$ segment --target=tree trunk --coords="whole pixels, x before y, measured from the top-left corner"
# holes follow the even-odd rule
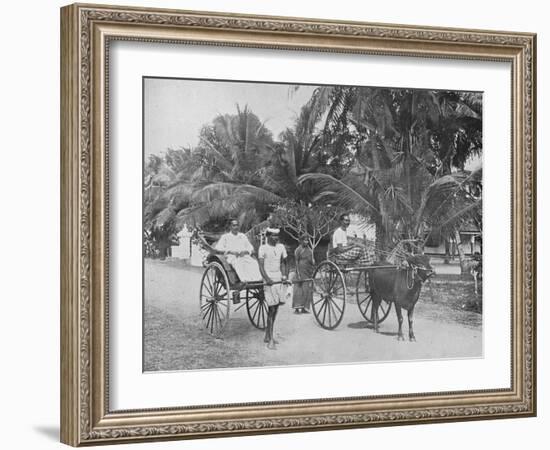
[[[444,241],[445,245],[445,251],[444,264],[449,264],[450,262],[450,245],[448,237],[447,239],[446,237]]]
[[[465,274],[467,271],[466,258],[463,250],[460,244],[461,242],[460,234],[457,228],[454,231],[454,237],[457,245],[457,249],[459,257],[460,264],[461,270],[461,274]]]
[[[382,250],[379,255],[376,256],[382,259],[385,259],[386,253],[390,250],[388,244],[388,237],[384,226],[380,222],[375,224],[376,229],[375,234],[375,246],[377,250]]]
[[[388,230],[392,226],[391,222],[391,218],[387,210],[383,194],[380,190],[375,194],[378,202],[379,216],[375,221],[376,230],[375,235],[375,243],[376,249],[381,250],[385,252],[389,250],[388,246],[389,242]],[[374,170],[378,171],[381,170],[380,154],[378,154],[379,150],[374,141],[369,141],[366,145],[370,145],[370,151],[372,158]],[[381,253],[380,257],[384,257],[385,253]]]
[[[312,253],[313,261],[314,265],[316,264],[315,251],[317,245],[314,241],[310,240],[309,242]],[[331,244],[329,240],[329,248]]]
[[[412,132],[407,133],[407,142],[404,149],[404,154],[405,156],[404,161],[405,177],[407,189],[407,197],[409,205],[413,206],[413,198],[411,174],[411,158],[410,154],[412,153]]]

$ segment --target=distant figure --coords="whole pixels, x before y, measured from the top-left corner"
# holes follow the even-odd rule
[[[336,229],[333,233],[329,258],[337,264],[346,265],[369,265],[374,263],[375,259],[374,248],[368,248],[366,241],[348,235],[347,231],[351,221],[349,214],[345,213],[340,216],[340,227]]]
[[[300,238],[299,245],[296,249],[294,254],[295,258],[296,272],[296,277],[293,281],[293,299],[292,306],[297,314],[304,313],[308,313],[313,299],[313,288],[311,280],[315,268],[314,261],[313,252],[309,246],[307,236],[303,235]]]
[[[274,338],[274,325],[279,305],[284,304],[284,300],[286,288],[283,284],[287,282],[288,276],[288,268],[286,263],[287,253],[285,247],[279,241],[279,229],[268,228],[266,234],[267,240],[267,244],[260,246],[258,254],[259,258],[261,272],[265,283],[264,290],[265,300],[268,307],[268,313],[266,331],[264,341],[269,349],[276,349],[277,342]]]
[[[174,241],[174,236],[166,226],[162,224],[162,226],[153,228],[153,234],[157,241],[159,250],[159,254],[160,260],[164,261],[167,257],[171,257],[171,247]]]
[[[238,220],[232,219],[230,222],[230,231],[222,236],[218,241],[214,247],[217,252],[225,255],[228,261],[237,273],[241,282],[253,282],[262,280],[262,275],[258,267],[258,263],[251,255],[253,252],[253,247],[244,233],[239,232],[240,225]]]
[[[474,291],[477,296],[479,292],[478,284],[482,279],[482,256],[479,252],[475,252],[473,256],[473,260],[470,269],[470,273],[474,280]]]

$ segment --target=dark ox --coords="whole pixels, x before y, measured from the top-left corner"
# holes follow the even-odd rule
[[[415,304],[417,303],[422,285],[434,273],[429,262],[429,257],[424,255],[412,255],[407,258],[407,267],[391,268],[383,268],[373,269],[370,273],[370,287],[373,304],[373,319],[375,332],[379,332],[378,315],[378,310],[382,299],[395,304],[395,308],[398,320],[398,340],[404,340],[402,329],[403,318],[401,308],[406,309],[408,314],[409,334],[409,341],[416,341],[413,329],[413,315]]]

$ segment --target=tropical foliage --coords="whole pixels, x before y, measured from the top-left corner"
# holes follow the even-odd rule
[[[349,171],[341,178],[325,174],[309,174],[301,177],[300,182],[314,184],[319,192],[318,200],[335,202],[372,218],[377,226],[377,245],[383,249],[393,247],[399,240],[422,240],[428,231],[435,227],[445,230],[453,229],[461,221],[480,213],[480,200],[463,195],[469,175],[464,171],[465,161],[481,152],[481,111],[474,111],[480,105],[476,101],[481,95],[419,90],[349,87],[321,87],[314,93],[312,100],[321,113],[327,116],[323,132],[330,137],[344,132],[355,148],[354,157]]]
[[[262,172],[272,156],[274,142],[271,133],[248,108],[241,109],[237,106],[237,115],[218,115],[212,122],[201,129],[198,146],[191,150],[182,149],[165,154],[178,163],[179,171],[167,163],[160,164],[155,160],[159,157],[153,156],[145,169],[147,180],[161,179],[165,183],[158,194],[146,205],[145,212],[146,227],[159,227],[172,220],[181,228],[185,222],[194,225],[211,225],[215,227],[230,216],[238,217],[246,228],[254,225],[258,218],[268,213],[270,204],[280,199],[276,194],[263,188],[264,181]]]
[[[310,99],[302,108],[293,125],[274,137],[265,124],[247,107],[236,107],[236,113],[219,115],[201,129],[197,147],[166,151],[162,156],[152,155],[144,168],[145,228],[161,227],[172,222],[179,229],[186,223],[214,231],[219,230],[230,216],[238,218],[246,230],[255,229],[271,217],[295,234],[312,227],[304,224],[317,215],[328,212],[328,205],[349,210],[368,218],[376,224],[377,244],[381,249],[390,249],[403,239],[421,245],[430,233],[436,232],[447,238],[455,236],[458,229],[466,224],[474,224],[481,229],[481,170],[466,170],[467,163],[482,152],[482,98],[480,93],[368,87],[321,86],[315,89]],[[317,244],[321,238],[317,235],[311,242]],[[296,220],[302,214],[302,225]]]

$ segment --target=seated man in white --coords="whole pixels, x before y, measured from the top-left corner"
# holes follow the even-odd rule
[[[239,221],[233,218],[230,222],[230,232],[224,234],[215,245],[216,251],[225,255],[227,260],[235,270],[241,282],[253,282],[262,280],[262,276],[257,261],[251,256],[254,248],[244,233],[239,232]]]
[[[340,227],[336,229],[333,233],[329,258],[337,264],[348,265],[355,265],[362,266],[374,264],[375,259],[375,253],[373,248],[369,248],[364,241],[348,235],[347,231],[350,224],[350,219],[349,214],[342,214],[340,217]]]

